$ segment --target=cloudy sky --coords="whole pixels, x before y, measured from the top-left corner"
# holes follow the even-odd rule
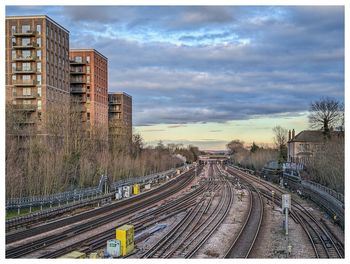
[[[150,145],[158,141],[198,145],[203,149],[224,149],[225,144],[232,139],[240,139],[246,142],[272,143],[272,128],[277,125],[298,131],[308,128],[307,113],[309,103],[325,95],[344,101],[344,7],[316,6],[283,7],[225,6],[167,7],[145,6],[141,7],[131,6],[118,7],[114,6],[89,7],[79,6],[6,6],[6,15],[23,15],[46,14],[70,31],[70,48],[92,47],[96,49],[109,58],[109,91],[124,91],[133,96],[133,123],[136,129]]]

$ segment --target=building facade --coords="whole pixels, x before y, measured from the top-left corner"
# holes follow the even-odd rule
[[[6,101],[15,111],[19,111],[26,114],[26,124],[30,125],[41,124],[42,118],[44,114],[58,106],[68,105],[70,100],[69,67],[69,31],[55,22],[47,16],[7,16],[6,21]]]
[[[288,152],[288,162],[300,163],[305,164],[312,158],[314,157],[320,152],[324,149],[325,137],[323,131],[317,130],[306,130],[302,131],[296,135],[294,128],[291,132],[289,129]],[[343,132],[337,131],[331,131],[331,138],[343,137]]]
[[[109,118],[109,137],[110,141],[116,139],[123,137],[131,141],[132,133],[132,97],[124,92],[118,92],[114,93],[108,93],[108,103],[109,107],[108,112]]]
[[[92,49],[70,49],[70,86],[72,98],[72,103],[80,109],[83,125],[91,132],[101,133],[106,140],[108,136],[108,59],[96,50]]]

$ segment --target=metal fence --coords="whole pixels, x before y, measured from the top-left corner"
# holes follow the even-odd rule
[[[38,196],[15,198],[6,199],[6,210],[25,208],[40,207],[56,205],[77,201],[102,195],[105,191],[103,187],[106,182],[108,182],[108,177],[102,175],[98,186],[74,190],[50,195],[46,196]],[[179,168],[175,168],[162,172],[144,176],[134,178],[122,179],[112,183],[108,183],[108,191],[112,192],[121,187],[126,185],[130,185],[138,183],[142,185],[143,184],[153,181],[165,179],[167,177],[175,174],[178,169],[182,170],[187,166],[184,166]]]
[[[304,180],[302,181],[303,187],[306,187],[312,190],[321,194],[326,194],[330,195],[339,201],[343,204],[344,204],[344,195],[333,190],[320,184],[310,181],[306,181]]]

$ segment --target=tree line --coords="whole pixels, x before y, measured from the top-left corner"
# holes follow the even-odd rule
[[[80,108],[78,104],[74,104],[69,107],[53,106],[41,116],[40,127],[28,125],[31,121],[30,116],[23,112],[18,111],[9,103],[6,108],[6,197],[20,197],[40,195],[44,195],[97,185],[102,174],[107,174],[112,181],[126,178],[142,176],[180,166],[184,161],[175,154],[180,154],[185,157],[187,162],[192,162],[196,160],[199,154],[199,149],[193,146],[171,145],[166,146],[160,142],[157,146],[146,146],[141,136],[137,134],[121,136],[106,140],[107,131],[97,125],[88,134],[81,123]]]

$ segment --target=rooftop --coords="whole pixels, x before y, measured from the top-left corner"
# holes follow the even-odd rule
[[[65,31],[69,34],[69,30],[68,30],[62,26],[46,15],[32,15],[28,16],[6,16],[6,20],[17,19],[32,19],[41,18],[49,20],[51,22]]]
[[[323,131],[319,130],[304,130],[299,133],[292,139],[288,142],[321,142],[324,140],[324,136]],[[338,131],[335,131],[331,132],[331,137],[336,137],[343,136],[344,134],[344,132]]]
[[[89,48],[70,48],[70,52],[79,52],[90,51],[96,53],[107,60],[109,59],[101,53],[96,50],[97,49]]]

